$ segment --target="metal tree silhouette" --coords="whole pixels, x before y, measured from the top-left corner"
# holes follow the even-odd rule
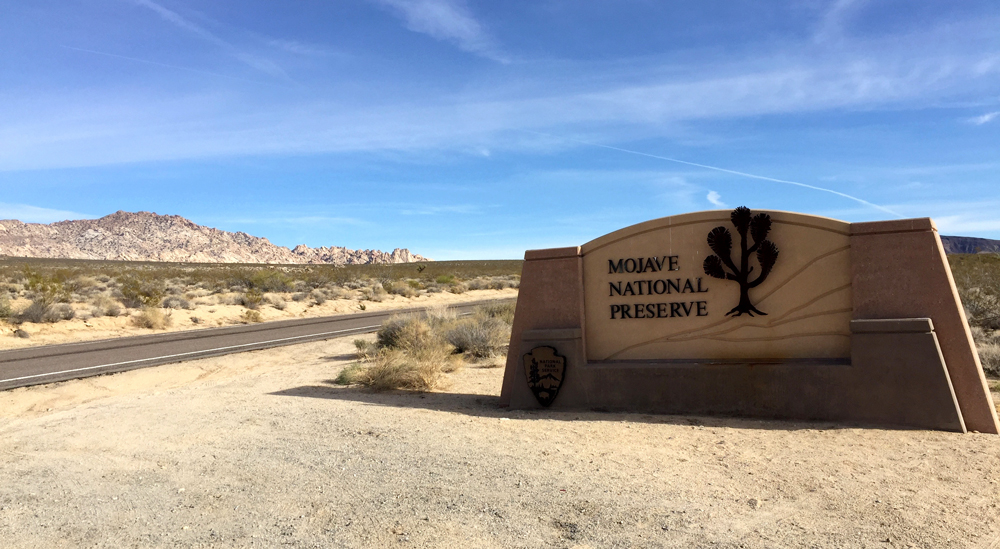
[[[751,315],[767,315],[754,307],[749,298],[749,290],[760,285],[767,277],[773,267],[778,256],[778,248],[766,238],[771,228],[771,218],[763,212],[753,216],[747,207],[742,206],[735,209],[731,214],[731,221],[740,236],[740,264],[738,268],[731,257],[732,245],[732,236],[729,230],[722,226],[714,228],[708,235],[707,241],[709,246],[715,254],[706,257],[703,266],[705,274],[715,278],[736,281],[740,287],[740,300],[738,305],[725,315],[740,316],[745,313]],[[754,280],[748,280],[755,267],[749,265],[749,257],[755,253],[761,271]],[[754,243],[748,247],[747,236],[748,231]]]

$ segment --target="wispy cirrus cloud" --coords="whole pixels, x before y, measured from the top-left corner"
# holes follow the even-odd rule
[[[461,49],[503,63],[509,62],[509,58],[502,53],[494,40],[474,17],[462,0],[372,0],[377,4],[387,7],[405,21],[407,28],[412,31],[425,34],[436,39],[453,43]]]
[[[23,204],[9,203],[0,202],[0,219],[15,219],[27,223],[50,223],[58,221],[81,219],[92,219],[98,217],[92,215],[71,211],[47,208]]]
[[[1000,111],[995,111],[968,119],[968,123],[969,122],[975,125],[982,125],[990,122],[1000,116]]]
[[[443,206],[427,205],[404,209],[399,212],[404,215],[428,215],[451,214],[473,214],[482,210],[479,206],[471,204],[461,204],[459,205],[447,205]]]
[[[249,66],[276,78],[289,79],[288,74],[272,60],[253,54],[242,49],[173,11],[151,0],[129,0],[130,2],[153,11],[164,20],[225,50],[228,54]]]

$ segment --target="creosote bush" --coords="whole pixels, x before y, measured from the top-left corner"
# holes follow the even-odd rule
[[[247,291],[238,297],[239,304],[251,310],[258,310],[263,300],[263,294],[258,288],[249,288]]]
[[[158,306],[165,295],[165,290],[162,283],[158,280],[147,277],[132,276],[126,278],[122,281],[118,290],[121,295],[121,301],[127,308],[149,308]]]

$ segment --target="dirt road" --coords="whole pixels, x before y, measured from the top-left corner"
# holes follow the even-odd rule
[[[975,547],[1000,548],[1000,436],[849,428],[829,425],[631,414],[512,412],[496,408],[502,370],[469,368],[451,376],[451,387],[437,394],[374,394],[328,383],[351,358],[349,338],[248,353],[0,393],[0,547],[383,547]]]

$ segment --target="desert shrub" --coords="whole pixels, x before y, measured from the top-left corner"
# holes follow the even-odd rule
[[[170,284],[165,287],[165,293],[171,296],[175,296],[183,294],[183,287],[179,285],[174,284]]]
[[[190,321],[194,324],[199,324],[203,321],[198,317],[192,316],[190,317]]]
[[[312,300],[315,305],[323,305],[327,301],[327,297],[324,291],[318,289],[314,289],[309,295],[310,299]]]
[[[156,307],[164,297],[165,293],[162,283],[158,280],[146,277],[128,276],[122,281],[118,290],[121,296],[121,301],[127,308],[143,308]]]
[[[463,294],[468,290],[468,286],[464,283],[453,283],[447,287],[447,291],[454,294]]]
[[[256,310],[246,310],[240,317],[240,322],[244,324],[257,323],[264,321],[260,312]]]
[[[50,302],[43,298],[36,298],[26,308],[15,315],[11,318],[17,323],[29,322],[34,323],[39,323],[43,322],[52,306]]]
[[[149,329],[165,329],[170,323],[170,317],[164,314],[161,309],[151,306],[144,306],[137,314],[133,315],[130,319],[131,324],[137,327]]]
[[[376,334],[376,343],[379,348],[398,349],[422,347],[428,345],[434,336],[430,322],[424,317],[413,315],[394,316],[385,321]]]
[[[49,305],[59,302],[68,302],[70,299],[70,293],[60,281],[54,278],[49,278],[39,273],[25,268],[26,288],[28,293],[33,300],[42,302]]]
[[[273,307],[278,310],[284,310],[287,308],[287,304],[285,300],[278,296],[272,295],[266,297],[266,301]]]
[[[984,371],[988,375],[992,377],[1000,377],[1000,332],[992,330],[986,330],[979,326],[972,326],[971,330],[979,355]]]
[[[296,293],[291,296],[293,301],[298,302],[305,300],[309,298],[309,293],[307,292],[299,292],[297,293]]]
[[[967,315],[970,325],[991,330],[1000,329],[1000,295],[991,293],[978,287],[960,289],[959,293]]]
[[[995,378],[1000,378],[1000,344],[985,344],[978,346],[979,355],[985,374]]]
[[[86,295],[90,293],[90,291],[97,288],[98,284],[97,280],[95,278],[87,276],[78,276],[68,280],[64,283],[64,287],[68,292]]]
[[[288,275],[281,271],[273,269],[263,269],[255,272],[250,276],[248,288],[254,288],[264,292],[286,292],[291,290],[294,285],[294,280]]]
[[[353,341],[356,351],[357,358],[363,360],[372,357],[377,351],[377,347],[374,342],[362,339],[357,339]]]
[[[74,309],[68,304],[64,303],[60,303],[51,306],[42,314],[42,322],[55,323],[62,320],[69,320],[74,318],[76,314]]]
[[[191,309],[192,307],[191,303],[178,295],[171,295],[163,300],[162,306],[165,308],[176,309]]]
[[[387,350],[377,354],[361,368],[351,371],[349,378],[355,382],[376,391],[380,391],[402,389],[420,391],[432,390],[439,382],[443,371],[439,364],[417,360],[404,352],[396,350]]]
[[[462,319],[446,333],[446,340],[459,352],[466,353],[473,357],[482,358],[498,355],[504,352],[509,342],[510,334],[510,325],[500,319],[483,315],[474,315],[474,316]]]
[[[12,308],[9,296],[5,293],[0,294],[0,320],[6,320],[10,318],[13,314]]]
[[[237,297],[239,304],[251,310],[258,310],[263,300],[263,294],[258,288],[250,288],[245,292]]]
[[[344,385],[348,385],[360,383],[366,367],[363,363],[352,363],[343,369],[334,380],[334,384]]]
[[[414,290],[418,290],[423,288],[423,284],[420,281],[411,279],[407,281],[407,285],[414,289]]]
[[[416,297],[417,291],[412,287],[408,284],[405,284],[397,282],[397,283],[391,285],[390,293],[408,298]]]
[[[465,283],[469,290],[480,290],[487,289],[489,282],[482,278],[476,278]]]
[[[387,295],[387,293],[381,284],[377,284],[371,287],[366,287],[361,289],[361,299],[376,302],[382,302]]]
[[[436,276],[435,281],[439,284],[448,284],[452,283],[455,279],[454,275],[441,275],[437,277]]]
[[[480,315],[499,319],[508,324],[513,324],[513,322],[516,306],[516,300],[497,300],[478,306],[473,314]]]
[[[488,286],[487,284],[488,289],[499,290],[510,288],[519,288],[519,280],[514,279],[498,278],[494,278],[489,281]]]
[[[121,307],[115,300],[105,295],[99,295],[92,299],[91,304],[92,302],[91,314],[95,317],[107,316],[116,317],[121,314]]]

